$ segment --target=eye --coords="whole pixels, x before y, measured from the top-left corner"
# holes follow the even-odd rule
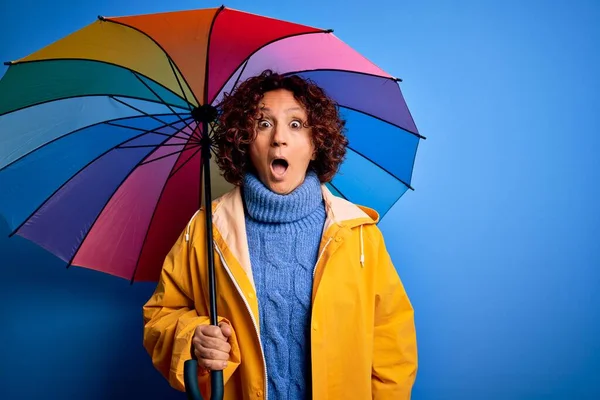
[[[262,129],[267,129],[271,127],[271,123],[269,121],[265,120],[261,120],[259,121],[258,122],[258,127]]]
[[[295,120],[291,122],[290,126],[294,129],[298,129],[302,128],[302,123],[300,121],[296,120]]]

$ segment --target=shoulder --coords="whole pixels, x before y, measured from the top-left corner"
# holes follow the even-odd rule
[[[235,187],[213,199],[211,203],[212,217],[213,224],[218,223],[223,220],[229,222],[230,218],[240,217],[237,215],[241,206],[241,194],[238,187]],[[203,204],[200,208],[198,208],[188,221],[185,228],[186,237],[191,238],[195,238],[199,235],[204,236],[206,229],[206,208]]]
[[[377,224],[379,221],[379,215],[376,210],[366,206],[354,203],[331,192],[326,185],[322,185],[323,196],[328,213],[336,222],[354,226],[358,226],[362,224]]]

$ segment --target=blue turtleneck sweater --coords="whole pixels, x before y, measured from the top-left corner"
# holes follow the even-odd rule
[[[251,265],[257,293],[260,319],[260,335],[266,359],[269,397],[278,400],[294,400],[311,398],[310,341],[310,324],[313,272],[318,256],[318,251],[326,214],[319,180],[314,172],[308,172],[302,185],[288,195],[280,195],[271,191],[253,174],[246,174],[243,184],[243,193],[246,210],[246,224]]]

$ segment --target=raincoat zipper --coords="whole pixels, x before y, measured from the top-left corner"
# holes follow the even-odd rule
[[[324,246],[320,253],[314,268],[313,269],[313,279],[314,279],[316,272],[318,266],[323,254],[330,242],[331,242],[332,238],[330,237]]]
[[[260,346],[261,353],[263,364],[264,371],[265,375],[265,388],[264,386],[265,400],[269,399],[268,398],[268,376],[265,357],[262,343],[259,332],[258,327],[253,314],[249,305],[242,291],[237,282],[233,276],[227,264],[221,251],[216,243],[213,244],[220,257],[223,265],[225,269],[230,277],[234,285],[238,291],[243,301],[246,306],[254,326]]]

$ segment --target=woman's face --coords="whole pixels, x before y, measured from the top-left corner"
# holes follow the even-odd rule
[[[249,147],[250,158],[257,172],[259,179],[272,191],[281,195],[290,193],[303,183],[309,163],[314,159],[314,147],[311,136],[311,129],[303,127],[307,120],[307,113],[303,106],[295,100],[292,92],[284,89],[278,89],[265,93],[259,105],[259,117],[255,123],[256,137]]]

